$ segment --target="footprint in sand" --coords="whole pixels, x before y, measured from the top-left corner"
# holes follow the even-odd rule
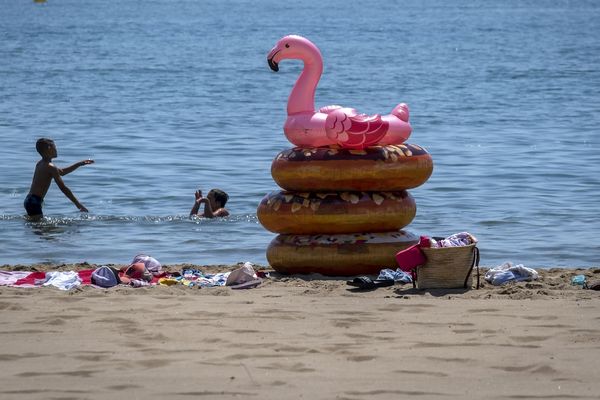
[[[311,349],[307,347],[289,346],[290,345],[286,346],[276,347],[273,349],[277,352],[283,352],[302,353],[306,353],[311,351]]]
[[[202,398],[205,396],[209,396],[210,398],[214,398],[218,397],[219,398],[234,397],[245,398],[248,396],[257,396],[259,393],[244,392],[222,391],[192,391],[188,392],[175,392],[170,394],[181,396],[185,396],[198,397]]]
[[[20,359],[29,358],[34,358],[47,356],[45,354],[31,353],[25,353],[23,354],[0,354],[0,362],[5,361],[12,361]]]
[[[550,336],[510,336],[509,338],[517,342],[522,343],[539,342],[547,340],[551,338]]]
[[[91,321],[94,324],[119,325],[119,332],[127,334],[140,334],[144,331],[140,328],[140,324],[131,319],[113,316],[113,317],[104,318]]]
[[[355,318],[341,318],[332,320],[332,326],[339,328],[349,328],[355,326],[360,326],[365,323],[369,324],[374,323],[379,320],[371,314],[368,313],[369,317]]]
[[[526,372],[540,374],[549,375],[558,373],[558,371],[551,367],[547,365],[532,364],[534,365],[514,366],[494,366],[491,368],[497,369],[508,372]]]
[[[376,395],[393,395],[413,397],[422,396],[448,396],[448,393],[433,392],[402,390],[373,390],[371,391],[351,391],[345,392],[346,395],[355,396],[362,398],[369,398]],[[382,398],[392,398],[389,396],[385,396]]]
[[[21,329],[23,330],[4,331],[0,331],[0,334],[9,335],[33,334],[37,335],[40,334],[48,334],[61,333],[58,331],[45,330],[25,329]]]
[[[467,310],[467,313],[480,313],[497,312],[501,311],[503,310],[492,308],[482,308],[480,309],[471,309]]]
[[[107,389],[118,391],[135,389],[140,388],[142,388],[142,386],[130,383],[126,385],[117,385],[107,386]]]
[[[538,321],[538,320],[543,321],[550,321],[558,319],[558,317],[556,316],[546,315],[548,316],[523,316],[520,318],[525,318],[523,319]]]
[[[395,370],[392,372],[401,374],[418,375],[422,375],[436,377],[445,377],[450,376],[447,374],[442,372],[428,371],[405,370],[404,370]]]
[[[356,362],[360,362],[369,361],[374,359],[378,357],[374,356],[364,355],[358,355],[356,356],[351,356],[347,357],[347,360]]]
[[[449,358],[443,357],[426,357],[426,359],[438,362],[440,361],[442,362],[463,363],[472,363],[476,360],[469,358],[463,358],[453,357]]]
[[[0,310],[15,311],[24,311],[25,309],[24,307],[18,304],[7,302],[0,302]]]
[[[163,359],[147,359],[145,360],[141,360],[136,362],[136,365],[137,364],[148,369],[163,367],[171,364],[172,362],[171,360]]]
[[[457,334],[467,334],[477,332],[479,331],[475,329],[456,329],[451,332],[453,332]]]
[[[30,377],[51,376],[57,375],[60,376],[66,376],[82,378],[92,378],[95,373],[103,372],[99,370],[77,370],[73,371],[53,372],[25,372],[14,375],[20,377]]]
[[[266,366],[257,367],[262,369],[277,370],[282,370],[292,372],[301,372],[299,373],[314,372],[315,369],[307,367],[302,363],[287,364],[277,363],[272,363]]]
[[[96,354],[84,354],[71,357],[73,358],[81,361],[96,362],[104,361],[110,359],[111,353],[107,352],[99,352]]]

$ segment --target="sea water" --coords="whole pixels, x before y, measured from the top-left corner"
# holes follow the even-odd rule
[[[407,229],[417,234],[442,236],[466,230],[479,237],[483,264],[493,266],[508,260],[528,266],[591,266],[600,264],[600,199],[600,3],[595,1],[378,1],[321,1],[51,0],[41,4],[26,0],[0,0],[0,263],[71,262],[127,262],[140,252],[149,253],[164,263],[187,262],[207,264],[247,261],[266,263],[265,250],[274,235],[261,227],[254,212],[263,195],[278,188],[270,176],[270,162],[278,152],[292,146],[283,135],[287,97],[303,65],[286,59],[275,74],[267,67],[266,54],[280,37],[294,32],[314,40],[324,56],[324,73],[317,89],[316,105],[341,104],[369,114],[389,112],[399,101],[409,103],[413,133],[408,142],[426,147],[434,159],[434,174],[424,185],[411,191],[418,206],[417,216]],[[90,213],[82,215],[54,184],[45,199],[46,219],[35,224],[24,219],[23,200],[28,191],[36,161],[35,140],[47,136],[57,141],[59,167],[90,157],[97,162],[63,178]],[[214,220],[188,219],[195,189],[221,188],[230,194],[230,218]]]

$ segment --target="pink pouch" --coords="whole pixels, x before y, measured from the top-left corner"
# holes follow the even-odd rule
[[[426,258],[424,254],[420,248],[421,244],[416,244],[406,249],[401,251],[396,254],[396,261],[400,269],[405,272],[410,272],[418,266],[425,264]]]

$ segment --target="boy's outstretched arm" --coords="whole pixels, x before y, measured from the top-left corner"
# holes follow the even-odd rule
[[[88,212],[87,208],[82,205],[74,195],[70,189],[66,186],[61,177],[60,171],[57,167],[53,167],[52,174],[54,179],[57,185],[66,197],[70,199],[79,210],[83,212]]]
[[[61,169],[59,167],[59,172],[61,176],[67,175],[68,174],[72,172],[78,168],[82,166],[87,165],[94,163],[94,160],[89,159],[87,160],[83,160],[76,163],[68,167]]]

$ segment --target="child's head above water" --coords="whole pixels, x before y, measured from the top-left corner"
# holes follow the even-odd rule
[[[41,138],[37,140],[36,145],[36,149],[40,155],[44,158],[47,157],[56,157],[56,147],[54,141],[50,139],[46,138]]]
[[[219,208],[223,208],[227,202],[229,197],[227,193],[219,189],[211,189],[207,195],[208,199],[213,201],[218,204],[214,204]]]

